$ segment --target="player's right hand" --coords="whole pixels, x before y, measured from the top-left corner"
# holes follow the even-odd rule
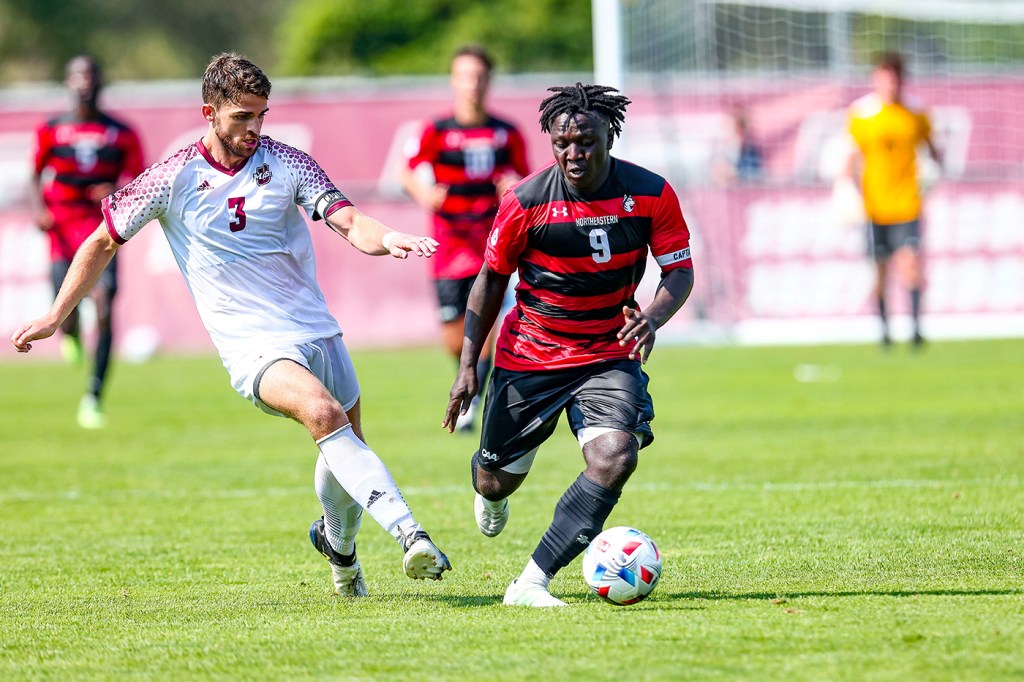
[[[15,331],[11,338],[12,343],[18,352],[24,353],[30,351],[32,347],[31,341],[43,339],[47,338],[53,335],[57,329],[57,325],[52,325],[40,319],[24,324]]]
[[[460,415],[465,415],[473,398],[477,395],[479,389],[475,367],[468,370],[460,370],[450,392],[450,400],[441,426],[453,434]]]

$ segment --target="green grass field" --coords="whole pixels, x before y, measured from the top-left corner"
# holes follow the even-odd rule
[[[542,451],[529,480],[512,499],[512,519],[502,536],[486,539],[474,527],[468,460],[476,441],[439,429],[453,370],[436,350],[358,353],[367,439],[388,463],[417,515],[456,566],[442,583],[411,582],[401,573],[399,548],[370,518],[365,520],[358,546],[372,596],[356,603],[331,597],[327,563],[310,547],[305,531],[320,511],[311,485],[316,448],[297,424],[264,416],[233,393],[217,360],[210,357],[116,365],[108,397],[109,429],[81,432],[72,420],[85,371],[23,357],[0,364],[0,679],[301,679],[512,680],[587,679],[986,680],[1024,677],[1024,340],[933,344],[922,354],[860,346],[793,348],[657,348],[648,367],[656,404],[655,440],[608,523],[639,526],[657,540],[665,558],[664,578],[650,599],[633,607],[614,608],[588,595],[576,561],[553,581],[552,591],[571,608],[539,611],[502,607],[500,598],[548,525],[555,501],[583,466],[577,447],[564,425]]]

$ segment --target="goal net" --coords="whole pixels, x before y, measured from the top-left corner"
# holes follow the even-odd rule
[[[616,84],[633,99],[618,154],[666,175],[678,190],[692,231],[698,276],[689,319],[672,326],[676,334],[713,334],[739,342],[807,342],[875,339],[877,332],[872,295],[874,275],[856,197],[833,188],[849,148],[846,122],[848,105],[870,90],[869,75],[874,58],[881,52],[901,52],[907,67],[905,95],[927,108],[943,159],[942,168],[920,153],[919,173],[925,194],[923,247],[926,261],[925,331],[936,337],[1024,335],[1024,52],[1024,0],[594,0],[596,81]],[[906,301],[893,297],[896,333],[906,330]]]

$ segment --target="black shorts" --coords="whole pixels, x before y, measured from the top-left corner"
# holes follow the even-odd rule
[[[467,278],[457,279],[445,279],[435,280],[435,286],[439,307],[439,315],[441,322],[446,323],[452,322],[465,315],[470,291],[476,279],[476,275]]]
[[[112,300],[117,290],[117,259],[115,255],[101,273],[93,290],[103,288],[107,293]],[[55,294],[60,288],[67,275],[71,262],[66,260],[56,260],[51,263],[51,279],[54,289]]]
[[[566,412],[570,427],[575,435],[582,427],[603,427],[639,434],[644,448],[655,439],[649,423],[654,417],[653,402],[647,389],[649,378],[642,370],[639,362],[628,360],[615,360],[570,369],[524,372],[495,368],[490,378],[484,412],[478,461],[484,470],[493,471],[507,466],[541,445],[553,433],[562,411]]]
[[[898,249],[906,247],[916,251],[920,249],[920,223],[917,219],[909,222],[893,224],[885,224],[869,223],[869,254],[877,260],[884,260],[890,258]]]

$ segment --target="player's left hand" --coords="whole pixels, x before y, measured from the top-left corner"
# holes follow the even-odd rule
[[[640,359],[641,363],[646,363],[655,343],[656,329],[654,322],[640,310],[623,306],[624,325],[617,334],[620,346],[633,345],[629,355],[630,359]]]
[[[385,235],[383,245],[394,258],[406,259],[410,253],[420,257],[432,257],[438,249],[438,242],[432,238],[428,237],[407,234],[399,232],[390,232]]]

